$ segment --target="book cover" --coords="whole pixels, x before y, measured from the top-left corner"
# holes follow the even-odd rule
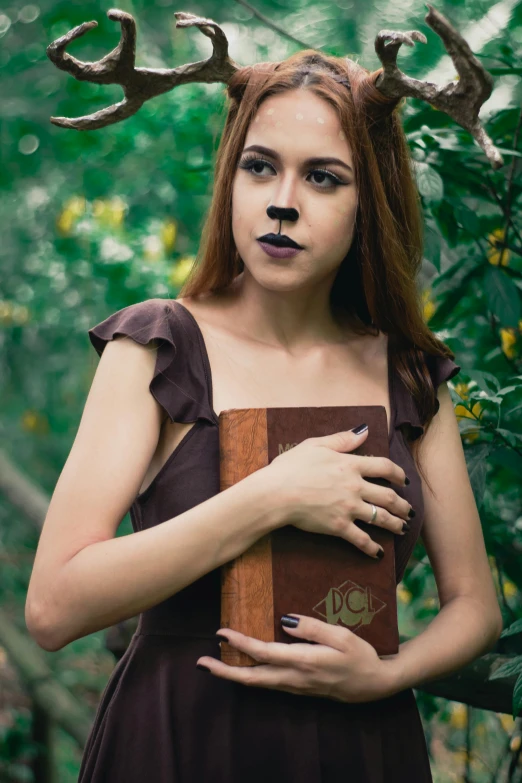
[[[379,655],[397,654],[399,642],[397,615],[394,546],[395,533],[361,520],[354,522],[384,548],[383,559],[374,559],[340,536],[306,532],[291,524],[271,531],[241,555],[221,567],[221,625],[262,640],[291,643],[304,641],[287,635],[280,626],[281,615],[294,613],[316,617],[326,622],[344,626],[373,645]],[[220,492],[226,489],[255,471],[269,464],[280,454],[310,437],[319,437],[350,429],[365,421],[369,427],[367,438],[352,454],[389,457],[388,423],[385,406],[333,406],[315,407],[230,409],[221,412],[219,419],[220,463]],[[221,642],[221,660],[233,666],[258,664],[251,656]],[[364,477],[368,481],[391,487],[389,480],[377,477]]]

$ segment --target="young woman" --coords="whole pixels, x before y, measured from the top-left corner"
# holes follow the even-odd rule
[[[46,650],[58,650],[73,640],[139,614],[139,627],[104,691],[82,759],[79,783],[255,783],[275,779],[291,783],[425,783],[432,780],[425,739],[412,688],[426,680],[443,676],[492,648],[500,633],[501,619],[447,382],[460,370],[450,351],[424,323],[415,280],[422,256],[421,211],[395,101],[389,103],[372,85],[376,75],[348,60],[302,51],[285,61],[240,69],[228,84],[230,106],[217,158],[214,196],[204,232],[200,262],[177,300],[150,299],[117,311],[88,332],[100,360],[71,453],[56,486],[38,547],[27,603],[27,627]],[[266,643],[220,626],[220,567],[289,519],[304,530],[343,537],[371,558],[381,549],[353,520],[362,519],[394,531],[397,583],[421,532],[437,581],[441,611],[425,631],[400,647],[399,655],[379,658],[373,647],[347,628],[304,615],[285,631],[303,644]],[[222,409],[248,407],[356,405],[384,405],[388,416],[390,459],[352,455],[368,434],[362,429],[306,440],[228,490],[219,493],[218,415]],[[260,663],[253,667],[231,667],[220,661],[218,633]],[[135,534],[115,539],[117,527],[130,508]],[[364,480],[373,475],[389,479],[392,489]]]

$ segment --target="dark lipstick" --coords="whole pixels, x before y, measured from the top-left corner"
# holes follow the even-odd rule
[[[277,247],[291,248],[298,249],[303,249],[302,247],[289,237],[285,235],[280,234],[268,233],[258,238],[258,241],[267,244],[275,245]]]

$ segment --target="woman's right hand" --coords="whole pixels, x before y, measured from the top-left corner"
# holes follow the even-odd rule
[[[369,433],[367,428],[358,435],[351,430],[339,432],[326,436],[309,438],[273,459],[266,469],[284,499],[285,511],[283,524],[291,524],[305,531],[340,536],[370,556],[377,557],[382,548],[363,530],[353,522],[357,519],[368,522],[372,515],[372,503],[377,507],[377,515],[372,524],[385,528],[397,534],[404,534],[404,524],[410,517],[411,505],[390,487],[379,485],[365,479],[379,477],[401,486],[407,485],[405,471],[387,457],[355,455],[350,453],[363,443]]]

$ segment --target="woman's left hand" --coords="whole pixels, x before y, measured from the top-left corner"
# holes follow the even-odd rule
[[[205,655],[196,662],[207,666],[213,675],[255,687],[271,688],[296,694],[325,697],[343,702],[366,702],[388,697],[394,693],[390,661],[381,659],[373,646],[345,627],[331,624],[308,616],[291,614],[300,621],[297,628],[283,627],[290,635],[306,639],[316,644],[264,642],[229,628],[220,629],[218,633],[228,638],[231,646],[248,654],[263,665],[241,666],[231,666],[217,659]]]

